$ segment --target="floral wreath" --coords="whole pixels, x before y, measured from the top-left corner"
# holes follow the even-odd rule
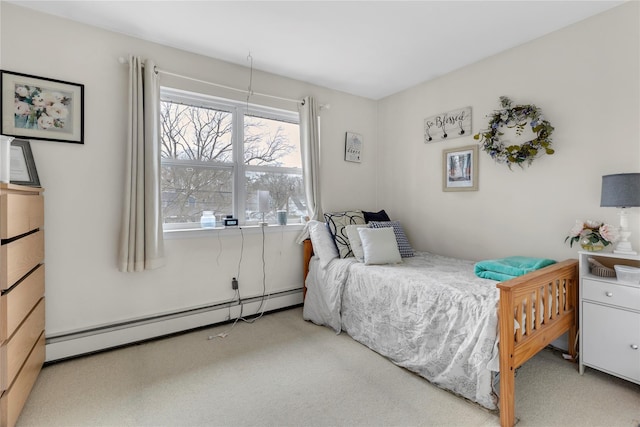
[[[511,106],[512,102],[508,97],[502,95],[500,99],[503,109],[495,111],[489,122],[489,129],[474,135],[474,139],[481,141],[482,149],[488,153],[497,163],[506,163],[510,169],[513,163],[521,167],[525,161],[529,166],[540,153],[551,155],[555,152],[550,146],[552,142],[550,136],[554,129],[548,121],[544,119],[539,109],[534,105],[521,105]],[[516,134],[521,135],[528,123],[537,137],[520,145],[507,145],[499,140],[504,133],[500,131],[500,127],[516,128]]]

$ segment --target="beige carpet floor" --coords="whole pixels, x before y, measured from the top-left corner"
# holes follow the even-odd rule
[[[230,329],[231,325],[224,325],[49,365],[44,368],[18,421],[18,426],[499,426],[498,415],[430,384],[423,379],[395,365],[344,334],[336,335],[331,330],[303,321],[301,307],[266,315],[252,324],[239,322],[225,338],[208,338]],[[563,360],[557,352],[544,350],[519,369],[516,381],[516,414],[519,419],[518,426],[617,426],[639,427],[640,423],[640,386],[587,368],[584,376],[579,375],[576,365]]]

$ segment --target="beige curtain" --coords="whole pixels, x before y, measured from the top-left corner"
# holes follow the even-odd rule
[[[165,264],[160,199],[160,186],[159,97],[159,84],[154,62],[148,60],[146,62],[139,57],[129,56],[129,114],[125,185],[119,253],[119,270],[125,272],[136,272],[161,267]]]
[[[320,178],[319,174],[320,166],[320,152],[319,121],[319,107],[313,97],[305,97],[300,116],[301,150],[303,165],[303,176],[309,217],[313,220],[321,220],[323,214],[321,209],[320,186]]]
[[[320,145],[319,122],[319,107],[313,97],[308,96],[304,98],[304,102],[300,110],[300,139],[303,168],[303,178],[309,217],[312,220],[317,220],[322,221],[323,214],[321,206],[320,185]],[[296,240],[300,245],[309,235],[306,226]]]

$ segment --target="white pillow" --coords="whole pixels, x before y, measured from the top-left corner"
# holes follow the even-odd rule
[[[324,269],[332,259],[340,257],[338,251],[332,236],[326,224],[326,223],[314,220],[310,220],[307,224],[315,255],[319,258],[320,266]]]
[[[364,253],[360,236],[358,232],[358,228],[368,228],[368,225],[347,225],[345,228],[346,233],[349,240],[349,244],[353,253],[355,258],[360,262],[364,262]]]
[[[381,264],[387,264],[400,263],[402,261],[393,229],[392,227],[379,228],[381,229],[367,228],[361,228],[357,230],[361,238],[364,254],[364,262],[366,265]]]

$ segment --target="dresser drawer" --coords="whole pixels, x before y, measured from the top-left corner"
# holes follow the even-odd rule
[[[583,279],[582,298],[588,300],[636,310],[640,310],[640,288],[613,283],[597,281],[598,280]]]
[[[44,231],[41,230],[34,233],[0,246],[0,292],[9,288],[44,260]]]
[[[7,341],[0,346],[0,390],[5,390],[10,387],[38,339],[44,330],[45,318],[45,305],[43,297],[37,305],[8,341]]]
[[[582,306],[583,314],[583,321],[581,333],[582,345],[582,355],[584,364],[621,376],[636,382],[640,382],[640,314],[629,311],[587,302],[583,302]]]
[[[16,286],[11,290],[0,296],[0,344],[12,335],[28,314],[35,306],[44,295],[45,264],[42,264],[27,276]]]
[[[7,239],[24,234],[36,229],[44,227],[44,196],[37,194],[29,194],[9,193],[0,196],[0,210],[4,213],[0,220],[0,239]]]
[[[43,332],[36,345],[31,352],[28,358],[11,387],[0,396],[0,426],[14,426],[34,384],[45,360],[45,337]]]

